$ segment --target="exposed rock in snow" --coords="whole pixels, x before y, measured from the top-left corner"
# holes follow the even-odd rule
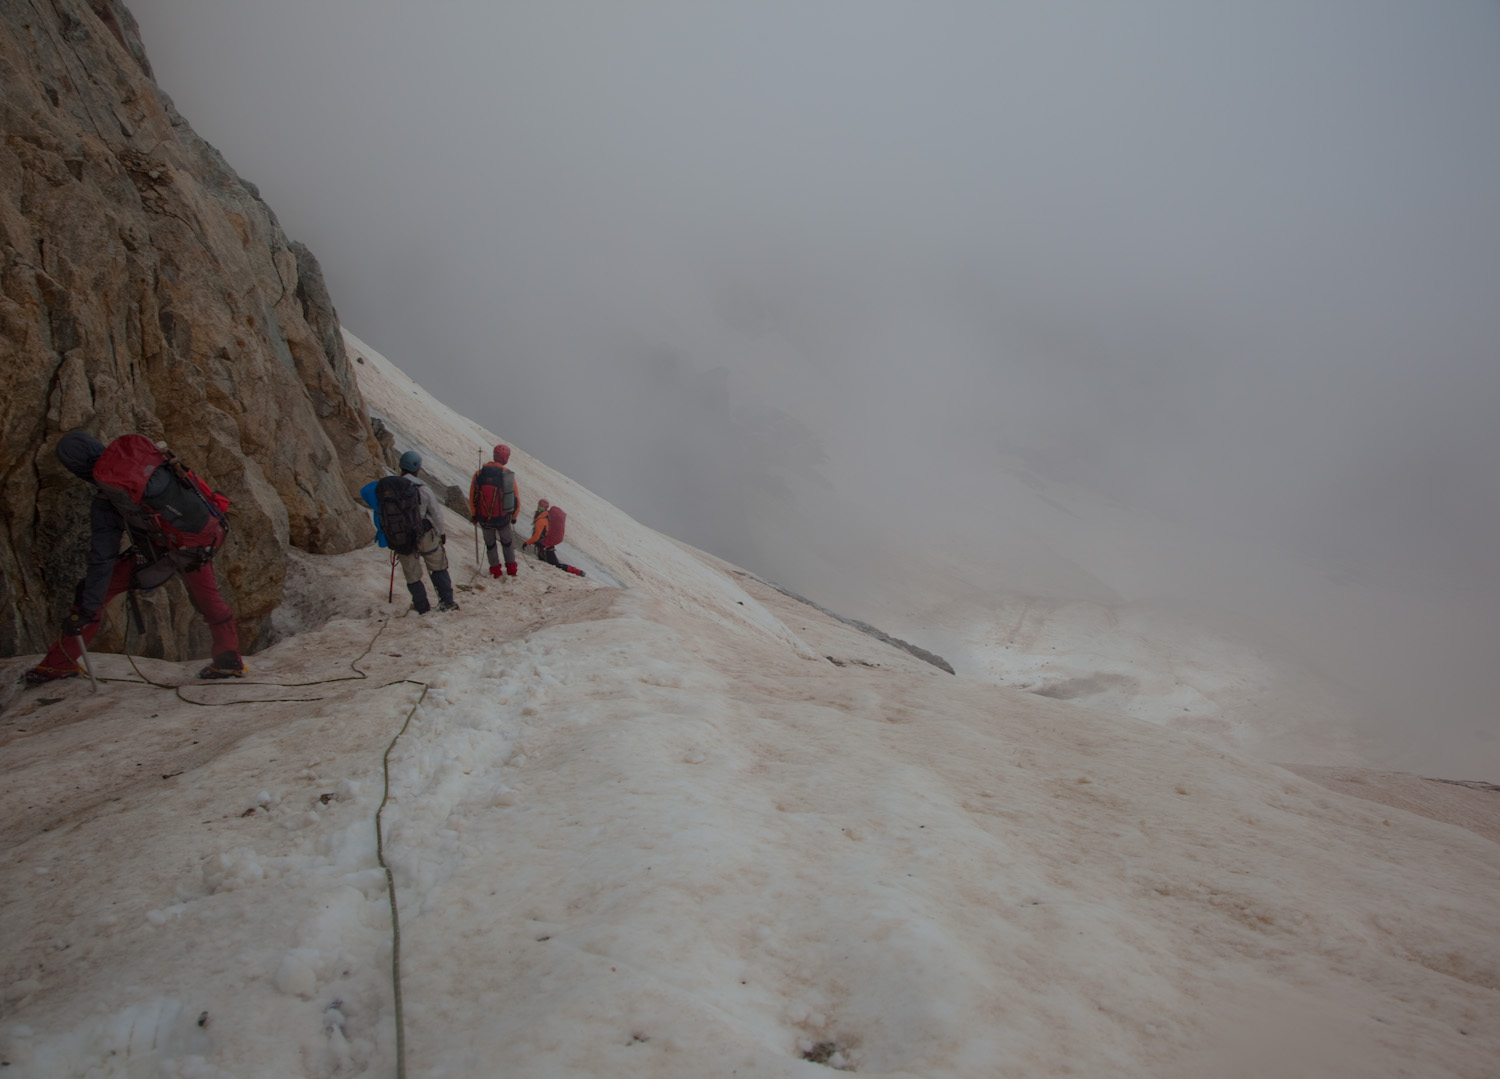
[[[377,469],[378,452],[315,257],[288,238],[257,192],[196,134],[155,85],[131,15],[117,0],[57,0],[44,6],[0,4],[0,104],[7,138],[0,156],[0,218],[5,250],[5,363],[0,372],[0,456],[6,463],[6,493],[0,509],[0,655],[45,648],[67,608],[86,553],[88,491],[55,461],[52,450],[62,433],[82,425],[107,440],[131,431],[166,440],[206,480],[232,498],[234,528],[218,560],[220,580],[239,617],[243,644],[252,649],[282,596],[283,562],[288,545],[321,553],[347,551],[370,541],[369,525],[350,492]],[[208,635],[179,582],[171,582],[145,608],[153,650],[169,657],[207,655]],[[98,641],[100,651],[120,647],[119,629]]]

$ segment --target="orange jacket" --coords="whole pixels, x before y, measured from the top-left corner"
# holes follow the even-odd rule
[[[537,544],[541,547],[545,545],[544,540],[548,525],[547,510],[541,510],[534,518],[534,531],[530,538],[524,542],[528,544]]]

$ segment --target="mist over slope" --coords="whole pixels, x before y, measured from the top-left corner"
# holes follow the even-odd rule
[[[627,588],[531,564],[501,583],[466,567],[465,521],[446,518],[462,611],[425,617],[386,603],[389,563],[382,549],[296,558],[281,641],[257,657],[247,683],[196,685],[183,664],[100,655],[104,693],[76,681],[14,701],[0,719],[0,770],[15,807],[0,828],[5,1006],[0,1055],[21,1078],[153,1074],[209,1079],[260,1072],[295,1077],[391,1075],[403,1048],[409,1075],[541,1076],[810,1077],[841,1069],[891,1079],[1000,1076],[1487,1076],[1500,1049],[1500,917],[1492,901],[1500,846],[1470,830],[1330,791],[1236,753],[1226,741],[944,673],[734,569],[653,532],[516,447],[522,489],[566,504],[579,548]],[[365,344],[348,340],[366,401],[453,468],[498,435],[449,411]],[[401,1037],[394,1007],[392,910],[376,849],[377,820],[400,914]]]
[[[1361,751],[1392,766],[1449,774],[1500,775],[1494,670],[1500,662],[1500,590],[1492,547],[1500,526],[1499,364],[1500,158],[1491,103],[1500,98],[1500,7],[1321,0],[1303,4],[969,5],[939,8],[875,0],[857,6],[499,6],[471,0],[373,12],[363,2],[136,0],[164,81],[209,135],[246,166],[324,261],[346,319],[406,362],[437,395],[503,416],[510,436],[649,525],[877,625],[890,622],[883,599],[930,557],[950,558],[987,598],[1165,605],[1226,621],[1359,697]],[[1070,511],[1054,513],[1025,490],[1033,480]]]

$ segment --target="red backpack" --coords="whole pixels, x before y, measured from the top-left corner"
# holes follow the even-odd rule
[[[485,464],[475,475],[473,487],[475,496],[474,519],[482,524],[498,526],[512,519],[517,509],[516,481],[514,473],[497,464]]]
[[[154,562],[166,556],[175,568],[189,573],[207,565],[224,541],[229,527],[225,512],[230,500],[211,489],[172,454],[159,448],[147,437],[133,433],[113,440],[100,456],[93,469],[93,480],[136,533],[143,532],[156,552],[141,552],[142,557]]]
[[[546,546],[554,547],[563,541],[566,523],[566,515],[562,509],[554,504],[547,511],[548,525],[544,540]]]

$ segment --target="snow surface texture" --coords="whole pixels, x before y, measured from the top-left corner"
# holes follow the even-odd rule
[[[469,568],[448,524],[462,611],[423,618],[386,601],[390,563],[378,548],[299,562],[279,644],[254,658],[247,683],[193,684],[190,664],[135,661],[152,681],[186,685],[179,695],[141,683],[125,656],[99,655],[100,694],[81,679],[25,692],[0,718],[5,789],[1,1062],[11,1077],[393,1076],[396,1066],[391,920],[373,822],[383,794],[382,753],[411,715],[392,751],[384,846],[399,896],[407,1074],[431,1077],[814,1077],[834,1070],[902,1077],[1494,1077],[1500,1051],[1500,844],[1464,828],[1336,792],[1238,753],[1219,732],[1187,731],[939,670],[656,534],[516,450],[523,491],[563,503],[577,545],[627,587],[618,589],[535,565],[500,583]],[[352,339],[370,404],[456,466],[495,437],[440,406],[385,361]],[[1432,784],[1475,800],[1500,794]]]

